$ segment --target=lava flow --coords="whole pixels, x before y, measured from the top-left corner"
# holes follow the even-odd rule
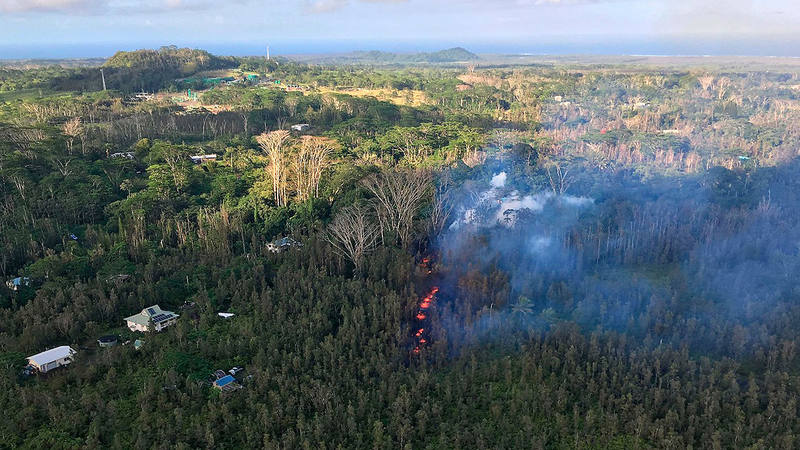
[[[414,316],[417,320],[417,331],[413,334],[416,341],[416,345],[413,351],[414,355],[419,355],[422,350],[428,342],[428,338],[426,334],[429,329],[425,323],[428,319],[430,309],[436,299],[436,294],[440,289],[434,285],[425,296],[420,299],[416,315]],[[429,256],[422,259],[420,266],[429,275],[433,273],[432,258]]]
[[[424,323],[428,318],[428,311],[434,303],[436,294],[440,291],[438,287],[432,287],[428,293],[423,297],[421,299],[418,306],[418,311],[415,317],[417,320],[418,329],[414,335],[416,339],[416,345],[413,350],[413,354],[420,354],[421,350],[428,342],[426,335],[427,328],[424,327],[425,323]],[[428,275],[432,273],[431,262],[431,257],[427,257],[422,260],[420,266],[427,270]]]

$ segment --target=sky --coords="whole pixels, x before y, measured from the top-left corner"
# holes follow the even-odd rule
[[[205,48],[216,53],[243,55],[264,53],[268,44],[276,54],[348,52],[353,50],[430,51],[458,45],[481,53],[588,54],[701,54],[800,56],[800,9],[790,0],[259,0],[0,0],[0,58],[110,56],[114,51],[174,45]]]

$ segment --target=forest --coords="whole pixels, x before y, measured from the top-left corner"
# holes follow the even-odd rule
[[[485,61],[463,49],[400,57],[382,53],[357,55],[347,62],[216,56],[201,50],[167,48],[116,53],[101,66],[0,67],[0,404],[10,415],[0,423],[0,448],[332,448],[754,448],[800,447],[800,280],[800,72],[789,62],[769,61],[759,66],[644,64],[551,62],[515,64]],[[131,331],[124,320],[155,304],[180,316],[175,324],[159,332]],[[29,356],[67,344],[77,352],[69,365],[36,375],[24,370]],[[235,368],[236,390],[218,389],[215,372]],[[101,336],[116,336],[119,346],[99,347]],[[214,83],[187,84],[190,77]]]

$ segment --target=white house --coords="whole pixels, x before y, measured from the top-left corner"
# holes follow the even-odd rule
[[[68,346],[60,346],[34,355],[27,358],[28,365],[32,367],[41,373],[46,373],[51,370],[60,367],[68,365],[72,362],[72,357],[77,352]]]
[[[217,159],[217,154],[205,154],[203,155],[198,155],[192,156],[190,157],[192,162],[196,164],[199,164],[210,161],[216,161]]]
[[[291,126],[292,131],[301,132],[308,131],[306,130],[310,129],[310,124],[296,124]]]
[[[176,323],[179,316],[171,311],[162,310],[158,305],[155,305],[144,309],[138,314],[125,318],[126,324],[131,331],[139,331],[143,332],[150,331],[149,325],[152,324],[154,331],[159,331]]]

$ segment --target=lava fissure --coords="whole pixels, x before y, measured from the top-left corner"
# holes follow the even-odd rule
[[[414,335],[416,340],[413,352],[416,355],[420,354],[422,350],[428,343],[428,339],[425,335],[429,329],[427,322],[429,319],[429,309],[435,304],[436,296],[439,291],[439,287],[435,286],[429,290],[427,294],[420,299],[415,317],[417,322],[416,326],[417,330]],[[424,257],[420,266],[426,270],[428,275],[432,275],[433,271],[431,265],[432,261],[432,257]]]

